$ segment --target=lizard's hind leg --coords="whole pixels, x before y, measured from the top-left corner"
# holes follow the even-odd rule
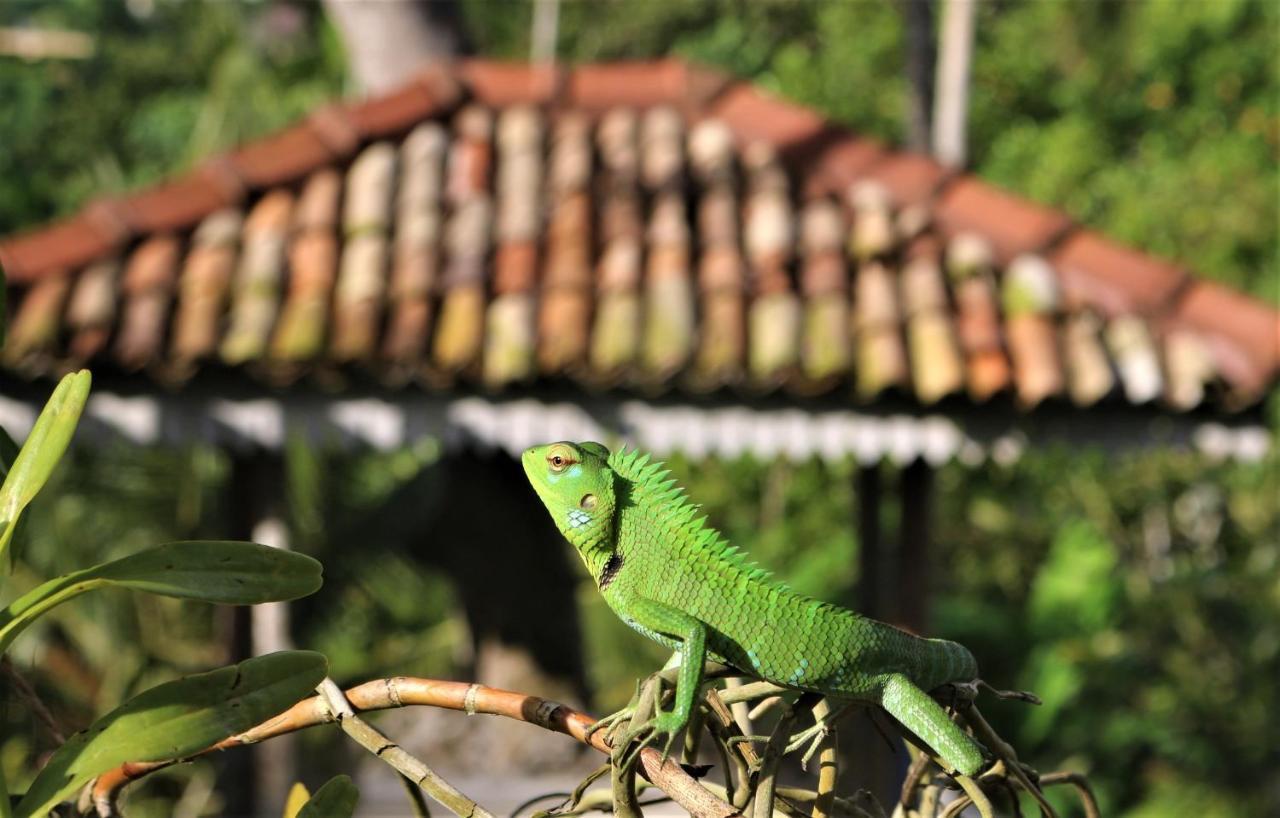
[[[885,680],[880,705],[932,749],[951,768],[948,772],[969,776],[975,776],[984,765],[984,755],[979,744],[959,727],[933,698],[902,674],[891,674]]]

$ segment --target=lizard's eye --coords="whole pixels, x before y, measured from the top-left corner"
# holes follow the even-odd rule
[[[569,466],[577,462],[577,459],[569,452],[563,448],[559,448],[548,454],[547,461],[552,471],[557,473],[562,472]]]

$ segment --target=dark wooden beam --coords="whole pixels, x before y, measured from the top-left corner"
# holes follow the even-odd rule
[[[900,505],[901,509],[900,540],[896,563],[896,576],[897,605],[894,617],[896,623],[922,634],[927,631],[929,608],[931,553],[931,520],[933,497],[933,468],[923,460],[916,460],[902,469],[900,476]]]

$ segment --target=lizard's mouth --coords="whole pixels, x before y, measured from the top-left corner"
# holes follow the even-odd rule
[[[521,456],[522,465],[527,478],[537,494],[542,498],[545,485],[545,467],[544,446],[534,446],[525,450]]]

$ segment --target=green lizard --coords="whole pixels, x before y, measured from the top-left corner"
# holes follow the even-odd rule
[[[831,604],[805,597],[770,579],[702,519],[663,466],[637,451],[610,452],[600,444],[560,442],[528,448],[521,459],[528,478],[562,533],[577,550],[609,606],[628,626],[680,653],[674,706],[668,711],[659,710],[646,728],[648,741],[665,734],[668,742],[688,724],[707,657],[755,677],[799,690],[881,706],[937,753],[953,772],[973,776],[984,766],[984,752],[927,692],[946,683],[973,683],[978,675],[975,659],[967,649],[954,642],[922,638]]]

